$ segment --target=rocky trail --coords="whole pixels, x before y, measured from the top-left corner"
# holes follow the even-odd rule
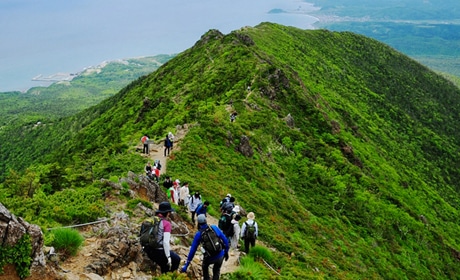
[[[69,259],[58,265],[63,273],[64,279],[74,280],[75,279],[89,279],[94,280],[107,279],[114,280],[118,279],[131,280],[151,279],[155,274],[145,270],[143,262],[133,261],[127,264],[111,270],[101,275],[97,273],[88,271],[88,267],[93,263],[99,261],[98,256],[102,251],[113,250],[117,250],[117,248],[104,248],[107,244],[107,237],[100,233],[111,231],[107,227],[115,228],[124,224],[136,223],[131,216],[130,222],[124,221],[118,218],[113,219],[108,223],[83,227],[78,230],[85,236],[84,245],[77,255]],[[173,250],[181,256],[181,264],[179,268],[185,263],[189,251],[189,247],[181,244],[188,244],[192,240],[196,230],[192,225],[183,221],[177,221],[173,221],[178,224],[184,224],[187,228],[186,233],[173,234],[174,243],[178,245],[171,246]],[[150,151],[149,155],[143,155],[148,161],[153,162],[158,159],[162,165],[161,173],[166,173],[169,156],[164,157],[163,139],[161,141],[150,144]],[[238,268],[239,262],[240,252],[236,250],[230,252],[228,261],[224,262],[221,270],[221,274],[234,272]],[[188,274],[191,279],[197,279],[201,278],[201,265],[202,255],[198,250],[193,261],[188,270]],[[187,128],[177,130],[174,140],[174,147],[170,154],[171,156],[180,149],[180,142],[186,134],[188,130]],[[110,203],[118,207],[112,210],[117,213],[122,213],[124,207],[123,203],[115,199]],[[208,215],[208,224],[213,224],[217,225],[219,219]],[[136,222],[138,223],[130,226],[138,228],[142,220]],[[137,150],[142,150],[141,144],[138,145]],[[159,203],[155,203],[155,210]]]
[[[24,280],[75,280],[79,279],[102,280],[147,280],[160,275],[159,269],[142,251],[138,235],[141,223],[148,217],[154,215],[159,202],[168,200],[163,186],[149,179],[144,173],[142,165],[137,172],[129,171],[126,178],[121,178],[116,183],[109,180],[101,179],[107,191],[104,195],[105,205],[108,217],[82,225],[75,225],[67,226],[77,230],[85,238],[82,246],[75,256],[66,257],[60,252],[55,252],[51,247],[44,247],[44,238],[42,230],[36,225],[29,224],[22,219],[14,217],[7,209],[0,204],[0,226],[9,228],[8,232],[4,232],[4,240],[18,240],[25,232],[29,233],[32,239],[33,259],[30,276]],[[171,216],[172,230],[172,248],[181,258],[180,269],[185,262],[197,227],[189,223],[190,218],[183,218],[189,214],[186,209],[178,208],[177,212]],[[143,155],[146,159],[145,164],[149,161],[160,160],[162,167],[162,172],[166,173],[168,160],[174,159],[174,153],[180,150],[181,141],[188,131],[189,126],[185,125],[176,128],[174,147],[168,158],[164,156],[163,140],[150,144],[150,155]],[[236,250],[229,253],[229,260],[224,262],[220,274],[232,273],[238,269],[240,256],[245,253]],[[188,279],[202,279],[201,265],[203,256],[199,249],[187,271]],[[127,183],[129,186],[127,195],[132,199],[140,198],[153,203],[153,209],[145,206],[141,203],[130,207],[126,206],[126,197],[119,196]],[[0,280],[21,280],[12,264],[4,267],[4,273],[0,275]],[[208,215],[208,224],[218,225],[218,218]],[[142,152],[140,142],[135,149]],[[244,209],[240,204],[241,214],[245,215]]]

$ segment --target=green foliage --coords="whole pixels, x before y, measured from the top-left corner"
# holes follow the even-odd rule
[[[121,89],[134,80],[150,73],[173,57],[175,55],[159,55],[155,56],[131,59],[110,62],[103,67],[97,69],[91,68],[81,73],[70,82],[53,84],[48,87],[38,87],[30,89],[26,93],[14,92],[0,93],[0,101],[2,105],[0,109],[0,151],[0,181],[4,180],[6,174],[10,168],[17,170],[23,170],[33,162],[47,154],[52,149],[59,147],[63,142],[62,137],[68,129],[74,130],[76,127],[63,127],[63,132],[59,129],[51,131],[45,128],[53,126],[63,118],[74,115],[114,95]],[[37,136],[43,132],[55,140],[51,144]],[[27,145],[18,145],[18,143],[27,143]],[[28,148],[24,149],[24,146],[30,146],[30,151]]]
[[[71,189],[65,189],[48,196],[43,192],[39,192],[32,198],[23,198],[14,196],[5,198],[2,203],[16,215],[22,217],[31,223],[38,224],[43,228],[54,227],[61,225],[67,225],[90,222],[106,216],[104,205],[102,198],[102,189],[95,187],[89,186],[85,188]]]
[[[58,228],[52,230],[48,233],[51,237],[48,238],[50,243],[49,245],[54,247],[60,255],[64,258],[71,256],[75,256],[79,250],[82,246],[84,241],[84,237],[76,230],[71,228]]]
[[[13,264],[20,278],[23,279],[30,275],[30,267],[32,260],[32,250],[31,239],[28,234],[24,234],[17,242],[14,246],[0,246],[0,274],[3,274],[3,269],[6,264]]]
[[[152,74],[136,80],[112,97],[74,116],[57,121],[51,126],[24,125],[19,133],[33,136],[36,142],[22,153],[32,153],[34,166],[23,174],[12,170],[1,188],[0,197],[12,212],[42,226],[87,221],[103,216],[103,186],[98,181],[102,178],[121,177],[128,171],[142,172],[145,160],[135,149],[142,134],[148,132],[154,141],[161,141],[167,132],[178,125],[187,124],[188,131],[168,161],[167,174],[189,182],[191,191],[198,191],[215,206],[226,193],[231,193],[245,210],[255,212],[260,231],[259,238],[278,251],[274,261],[281,270],[281,277],[289,279],[451,279],[460,274],[454,252],[460,252],[459,222],[460,162],[460,132],[455,128],[460,115],[460,90],[454,84],[393,49],[374,40],[348,32],[333,32],[325,30],[304,30],[267,23],[251,28],[244,28],[226,35],[211,29],[191,48],[180,54]],[[250,267],[240,277],[269,276],[269,270]],[[54,188],[53,173],[65,176],[65,189]],[[236,122],[229,122],[229,113],[238,112]],[[13,161],[22,156],[8,154],[7,161]],[[242,145],[247,138],[251,147]],[[265,255],[267,251],[259,250],[256,254]],[[286,121],[289,114],[294,124]]]
[[[273,256],[269,249],[260,245],[257,245],[251,248],[250,247],[249,256],[250,256],[256,260],[262,259],[268,262],[268,263],[272,262],[273,258]]]
[[[134,199],[132,199],[127,202],[127,208],[132,209],[133,209],[140,203],[146,207],[152,209],[153,209],[153,206],[151,202],[138,198]]]
[[[228,279],[243,279],[247,280],[266,279],[271,279],[270,274],[264,267],[261,263],[257,262],[256,262],[250,257],[243,257],[241,260],[240,265],[237,270],[233,273],[232,273]]]
[[[165,274],[160,274],[162,275],[154,277],[151,279],[160,280],[187,280],[191,279],[185,274],[176,272],[169,272]]]

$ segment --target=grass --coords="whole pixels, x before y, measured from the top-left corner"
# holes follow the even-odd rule
[[[51,240],[49,245],[54,247],[60,255],[61,254],[65,258],[76,255],[82,246],[84,241],[84,237],[76,230],[71,228],[60,228],[52,230],[49,234],[52,235]]]

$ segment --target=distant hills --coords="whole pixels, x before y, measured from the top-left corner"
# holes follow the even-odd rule
[[[260,228],[260,239],[273,248],[276,256],[270,266],[278,267],[283,279],[453,279],[460,275],[459,203],[460,179],[460,135],[456,127],[460,114],[460,90],[451,82],[400,52],[376,40],[354,33],[323,30],[306,30],[263,22],[254,28],[243,28],[226,35],[211,29],[192,47],[174,57],[150,74],[136,79],[116,94],[81,112],[45,125],[23,124],[19,131],[5,126],[2,131],[2,159],[4,180],[0,192],[1,202],[15,214],[42,226],[79,221],[101,214],[103,200],[101,178],[118,178],[130,171],[142,173],[145,160],[136,148],[142,135],[146,133],[157,143],[170,131],[175,132],[177,126],[187,126],[189,131],[168,161],[168,175],[189,182],[192,190],[198,190],[214,205],[229,191],[246,210],[255,212]],[[76,215],[79,200],[96,202],[82,214]],[[238,114],[235,123],[228,120],[232,111]]]
[[[405,1],[374,1],[334,0],[330,1],[320,0],[311,0],[315,5],[321,7],[315,14],[320,20],[316,25],[321,28],[337,31],[349,31],[365,35],[385,43],[437,71],[449,73],[460,77],[460,52],[460,37],[460,22],[457,17],[460,10],[460,1],[444,1],[437,3],[426,1],[409,0]]]

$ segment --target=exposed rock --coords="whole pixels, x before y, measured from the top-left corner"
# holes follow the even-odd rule
[[[284,121],[285,119],[287,126],[291,128],[295,127],[295,124],[294,119],[291,115],[290,113],[285,117]]]
[[[21,238],[26,234],[30,235],[32,248],[31,255],[32,261],[30,269],[31,275],[46,275],[48,276],[38,277],[42,280],[51,279],[58,279],[53,268],[46,266],[46,258],[43,252],[43,246],[44,242],[42,230],[37,225],[29,224],[21,218],[17,218],[7,210],[4,205],[0,203],[0,246],[4,247],[7,246],[14,247]],[[0,275],[0,279],[9,279],[14,280],[19,278],[15,272],[12,265],[9,265],[5,271],[13,272],[12,274],[6,275],[7,274]],[[37,279],[39,278],[29,277],[26,279]]]
[[[269,86],[264,87],[260,89],[262,95],[266,96],[271,100],[272,100],[276,99],[277,95],[282,89],[286,89],[290,87],[290,83],[288,78],[287,77],[281,69],[276,69],[273,73],[269,74],[267,78],[270,84]]]
[[[210,29],[210,30],[203,35],[202,35],[200,39],[196,44],[197,45],[204,45],[208,43],[209,41],[223,38],[224,36],[219,30],[215,29]]]
[[[101,182],[115,190],[120,191],[123,189],[122,184],[127,183],[130,189],[130,196],[133,198],[138,196],[145,200],[155,202],[159,202],[167,200],[166,194],[161,188],[158,182],[156,182],[143,175],[138,175],[130,171],[128,173],[128,177],[120,179],[119,182],[115,183],[109,180],[105,179],[101,179]]]
[[[254,152],[249,142],[249,138],[247,136],[243,135],[241,138],[239,146],[236,147],[236,150],[247,157],[252,157]]]
[[[229,131],[227,131],[227,133],[226,146],[229,147],[233,144],[233,139],[234,141],[232,133]]]
[[[340,124],[337,121],[333,120],[331,122],[332,130],[332,134],[339,134],[341,130]]]
[[[252,38],[247,35],[239,33],[236,33],[236,36],[244,45],[249,46],[255,45],[254,40],[253,42]]]

